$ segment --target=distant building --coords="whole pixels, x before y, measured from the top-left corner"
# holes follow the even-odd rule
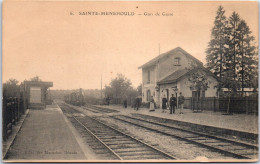
[[[48,88],[53,86],[53,82],[34,81],[33,81],[24,81],[24,85],[22,86],[25,88],[22,88],[24,96],[25,101],[28,106],[29,109],[43,109],[46,107],[47,99],[47,90]]]
[[[161,98],[165,95],[168,100],[173,93],[176,97],[181,92],[184,97],[195,97],[199,96],[212,97],[217,96],[217,90],[215,87],[218,82],[217,78],[209,71],[203,67],[203,63],[179,47],[176,48],[165,53],[161,54],[148,62],[139,67],[139,69],[142,69],[142,102],[149,102],[152,95],[157,105],[161,105]],[[191,87],[191,84],[189,80],[189,75],[193,72],[203,72],[206,74],[207,78],[210,82],[209,84],[209,88],[201,93],[197,93],[195,89]]]

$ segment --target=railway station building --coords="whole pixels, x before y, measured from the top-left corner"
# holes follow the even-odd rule
[[[197,98],[198,96],[203,97],[213,97],[217,96],[217,88],[215,87],[218,83],[217,77],[204,67],[203,68],[203,63],[179,47],[162,54],[156,57],[139,67],[139,69],[142,69],[142,102],[148,103],[152,97],[156,104],[161,107],[162,99],[165,96],[169,102],[169,100],[172,94],[178,98],[180,91],[185,98],[184,106],[190,106],[191,101],[186,101],[187,98]],[[195,72],[200,72],[206,75],[208,81],[209,81],[207,89],[202,91],[197,91],[192,85],[189,79],[190,78],[190,74]]]
[[[24,84],[22,90],[23,90],[24,98],[24,102],[26,102],[28,108],[31,109],[45,109],[46,107],[48,94],[47,92],[48,88],[53,86],[53,82],[35,81],[24,81]]]

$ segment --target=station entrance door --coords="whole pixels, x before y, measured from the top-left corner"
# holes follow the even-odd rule
[[[41,87],[30,87],[30,103],[41,103]]]

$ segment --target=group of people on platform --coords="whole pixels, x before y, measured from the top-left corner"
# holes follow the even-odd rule
[[[133,106],[135,110],[138,110],[141,105],[141,99],[138,97],[136,97],[134,101],[134,105]],[[124,108],[127,108],[127,100],[126,98],[123,102]]]
[[[172,96],[171,95],[169,102],[165,96],[164,94],[164,97],[162,99],[162,111],[163,113],[166,112],[167,108],[169,108],[170,112],[170,114],[174,114],[175,113],[175,109],[177,109],[177,105],[180,109],[180,114],[184,114],[182,112],[184,101],[184,97],[180,91],[180,94],[178,98],[178,104],[177,104],[177,100],[175,96],[174,95],[173,93]],[[136,97],[134,101],[134,105],[133,106],[135,110],[138,110],[141,105],[141,101],[139,97]],[[153,97],[151,97],[150,104],[150,110],[154,110],[155,108],[155,103]],[[125,109],[126,107],[127,109],[127,100],[125,99],[123,103]]]
[[[175,96],[172,93],[172,96],[169,101],[169,104],[167,99],[164,94],[164,97],[162,99],[162,109],[163,111],[161,112],[165,112],[167,108],[167,106],[170,110],[170,114],[174,114],[175,113],[175,109],[177,109],[177,105],[178,105],[180,109],[180,114],[184,114],[182,112],[184,101],[184,97],[180,91],[180,94],[178,98],[178,104],[177,104],[177,100]]]

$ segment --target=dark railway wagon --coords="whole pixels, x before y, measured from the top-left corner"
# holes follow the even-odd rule
[[[64,99],[66,103],[78,106],[82,106],[85,105],[84,95],[82,91],[82,89],[79,89],[78,91],[70,93],[70,94],[65,96]]]

